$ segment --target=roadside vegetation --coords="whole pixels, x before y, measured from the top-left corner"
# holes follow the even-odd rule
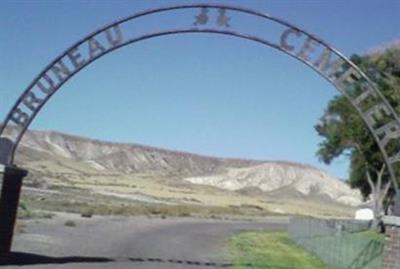
[[[209,196],[210,203],[202,202],[194,202],[192,197],[184,199],[167,201],[165,203],[157,202],[146,202],[136,201],[128,198],[131,190],[129,187],[125,187],[126,197],[121,197],[110,195],[103,195],[83,188],[52,185],[42,189],[31,189],[22,193],[21,200],[23,206],[19,211],[19,217],[24,219],[35,218],[45,214],[39,212],[62,212],[78,214],[87,218],[98,215],[103,216],[111,215],[126,216],[155,216],[164,217],[200,217],[217,219],[232,218],[247,218],[271,216],[281,216],[286,215],[289,211],[292,215],[331,216],[351,216],[353,213],[353,209],[348,207],[339,205],[325,206],[313,200],[307,201],[291,201],[253,199],[249,201],[237,199],[239,201],[221,201],[225,198],[221,195]],[[273,208],[286,208],[283,212],[275,212]],[[137,191],[134,195],[141,195]],[[306,212],[303,208],[307,208]],[[222,200],[217,203],[214,202]]]
[[[289,240],[287,232],[246,232],[233,236],[230,242],[230,248],[233,259],[234,269],[243,269],[247,268],[260,269],[270,268],[279,269],[331,269],[323,264],[321,260],[311,254],[302,248],[297,246]]]
[[[353,209],[345,205],[324,203],[317,199],[312,199],[301,201],[295,198],[283,197],[246,196],[236,192],[230,192],[207,186],[196,186],[174,183],[159,179],[155,176],[133,175],[122,175],[114,177],[87,175],[85,179],[80,176],[73,177],[66,172],[62,179],[32,176],[26,179],[24,183],[27,188],[22,191],[21,201],[24,207],[20,209],[20,218],[35,218],[36,212],[60,212],[75,213],[87,218],[97,215],[109,215],[132,216],[137,215],[167,217],[191,217],[224,218],[231,216],[244,218],[291,214],[296,215],[325,216],[353,216]]]
[[[86,190],[75,188],[64,188],[62,193],[55,195],[44,195],[40,193],[32,192],[27,192],[23,193],[18,213],[18,219],[47,218],[51,218],[52,214],[42,212],[65,212],[78,214],[85,218],[89,218],[95,215],[106,216],[110,215],[127,216],[135,216],[139,215],[146,216],[158,216],[163,218],[170,217],[196,217],[223,218],[226,216],[265,216],[274,214],[266,210],[251,207],[247,204],[239,206],[218,206],[187,204],[172,204],[150,203],[144,203],[116,197],[92,194],[87,196]]]
[[[234,207],[212,206],[183,204],[181,205],[171,205],[152,203],[143,203],[124,201],[122,202],[117,200],[111,201],[99,199],[90,202],[77,199],[56,199],[48,198],[45,200],[30,195],[23,198],[24,202],[28,204],[30,209],[19,208],[19,219],[38,218],[44,214],[36,213],[42,210],[53,212],[65,212],[78,214],[85,218],[89,218],[95,215],[106,216],[114,215],[121,216],[158,216],[163,218],[170,217],[205,217],[218,219],[228,216],[265,216],[274,214],[267,211],[257,212],[250,211],[247,206],[239,207]]]
[[[24,202],[20,202],[18,209],[18,213],[17,218],[20,219],[49,219],[53,217],[54,215],[53,213],[45,212],[43,212],[39,210],[31,210]]]

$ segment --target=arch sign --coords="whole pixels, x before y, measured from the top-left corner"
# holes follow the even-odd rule
[[[399,143],[393,143],[400,138],[400,121],[397,114],[371,80],[353,63],[339,52],[322,40],[306,31],[283,20],[257,11],[231,6],[215,4],[193,4],[160,8],[146,11],[121,19],[97,30],[77,42],[46,66],[24,91],[6,117],[0,130],[0,163],[9,166],[13,164],[14,155],[19,142],[30,124],[50,98],[73,76],[94,61],[111,52],[137,42],[157,37],[170,35],[203,33],[224,35],[254,41],[273,48],[285,53],[307,65],[336,87],[351,103],[361,116],[376,140],[385,160],[396,190],[398,189],[394,166],[400,163],[400,148],[396,147]]]

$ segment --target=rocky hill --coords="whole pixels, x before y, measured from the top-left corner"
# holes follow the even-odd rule
[[[48,155],[54,155],[83,162],[100,171],[109,170],[114,170],[124,173],[136,173],[153,172],[167,173],[180,176],[189,175],[204,175],[213,174],[222,171],[227,167],[245,167],[256,164],[261,163],[260,161],[209,157],[188,153],[134,144],[127,144],[107,142],[71,135],[55,132],[28,131],[22,139],[17,156],[17,162],[28,163],[44,153]],[[35,156],[32,152],[37,152]]]
[[[21,164],[33,169],[33,174],[38,173],[42,176],[48,176],[53,169],[41,169],[41,167],[54,167],[50,164],[57,161],[58,166],[66,166],[66,162],[61,160],[69,160],[83,165],[76,172],[85,174],[88,170],[103,173],[117,172],[125,174],[146,173],[158,174],[172,178],[177,181],[200,185],[207,185],[230,191],[239,191],[245,192],[251,190],[273,195],[299,195],[303,197],[319,197],[329,199],[335,202],[354,206],[360,204],[361,197],[358,191],[350,189],[347,184],[316,168],[302,164],[278,161],[264,161],[218,158],[205,156],[133,144],[126,144],[107,142],[54,132],[29,131],[24,137],[20,145],[16,160]]]
[[[341,203],[355,206],[360,204],[360,194],[358,190],[353,190],[345,183],[322,171],[310,166],[297,164],[286,162],[266,162],[261,164],[244,168],[230,168],[225,172],[217,175],[209,176],[185,178],[185,180],[195,184],[209,185],[229,190],[259,189],[264,192],[277,192],[294,194],[297,193],[306,196],[316,196],[325,197]]]

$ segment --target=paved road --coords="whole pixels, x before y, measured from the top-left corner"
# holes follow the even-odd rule
[[[9,263],[0,268],[93,268],[166,269],[175,268],[196,269],[229,268],[230,265],[226,242],[233,233],[246,230],[270,230],[285,229],[287,225],[287,219],[272,218],[256,221],[235,221],[211,220],[188,218],[169,218],[165,219],[140,217],[124,218],[96,218],[88,219],[76,218],[77,227],[68,227],[64,225],[65,217],[37,223],[31,221],[26,228],[26,232],[16,236],[13,249],[15,257],[3,263]]]

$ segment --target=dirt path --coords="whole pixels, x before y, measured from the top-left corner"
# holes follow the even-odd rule
[[[259,221],[237,221],[211,220],[188,218],[169,218],[165,219],[141,217],[121,218],[97,218],[85,219],[72,216],[62,216],[52,220],[40,221],[30,221],[25,228],[26,232],[16,236],[13,249],[15,257],[1,268],[105,268],[154,269],[161,268],[165,269],[176,268],[198,269],[207,268],[229,268],[229,254],[227,250],[226,242],[233,233],[245,230],[268,230],[285,229],[287,225],[287,220],[283,218],[272,218]],[[72,228],[64,225],[66,219],[73,219],[77,226]],[[16,264],[10,266],[10,262]]]

